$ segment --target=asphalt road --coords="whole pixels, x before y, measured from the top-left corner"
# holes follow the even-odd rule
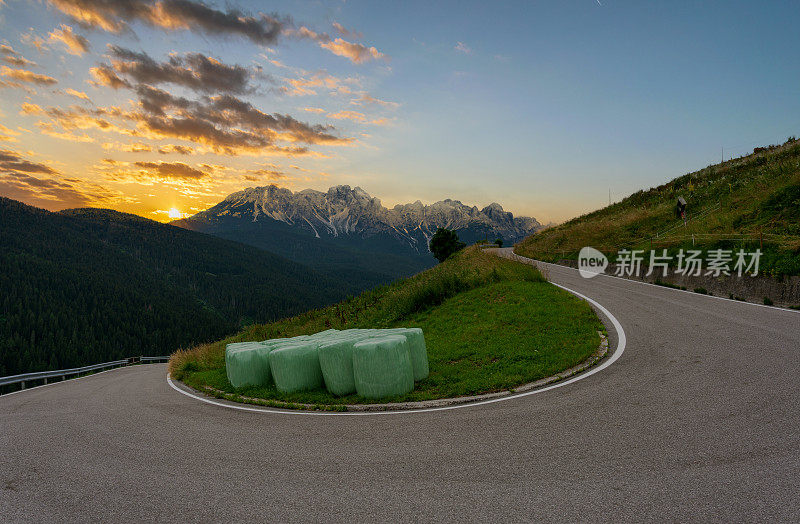
[[[203,403],[174,391],[165,381],[165,365],[135,366],[0,397],[0,520],[4,522],[81,521],[444,521],[612,520],[617,521],[800,521],[800,313],[719,299],[603,276],[584,281],[573,269],[548,266],[550,279],[598,301],[620,321],[628,340],[621,358],[595,375],[557,389],[503,402],[444,411],[377,416],[307,416],[244,412]],[[618,335],[610,329],[612,351]]]

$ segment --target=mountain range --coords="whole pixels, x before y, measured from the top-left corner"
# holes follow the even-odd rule
[[[296,192],[273,185],[243,189],[230,195],[216,205],[191,217],[173,222],[177,226],[226,238],[253,245],[310,266],[324,273],[347,276],[353,283],[365,288],[415,273],[433,265],[435,261],[428,248],[429,240],[439,227],[455,230],[461,239],[468,244],[500,237],[507,243],[513,243],[537,231],[542,227],[535,218],[515,217],[495,202],[482,209],[449,199],[426,205],[419,201],[387,208],[361,188],[342,185],[332,187],[325,192],[308,189]]]

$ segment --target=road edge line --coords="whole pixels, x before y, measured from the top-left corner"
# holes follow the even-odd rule
[[[791,309],[790,307],[772,306],[741,300],[737,300],[719,296],[699,293],[685,289],[678,289],[668,286],[662,286],[649,282],[641,281],[617,276],[604,273],[599,273],[597,276],[612,278],[628,282],[636,283],[663,289],[668,289],[673,291],[687,293],[692,295],[731,302],[741,304],[754,306],[781,311],[800,314],[800,310]],[[535,264],[542,264],[575,271],[579,269],[564,265],[542,261],[523,256],[511,251],[514,256],[533,262]],[[512,260],[511,258],[503,257]]]

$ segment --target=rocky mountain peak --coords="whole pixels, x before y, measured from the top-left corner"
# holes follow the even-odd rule
[[[373,197],[360,187],[352,188],[348,185],[333,186],[325,192],[308,189],[296,192],[272,184],[267,186],[248,188],[230,195],[217,205],[188,219],[209,223],[233,218],[252,222],[275,220],[311,233],[318,237],[339,238],[358,238],[389,237],[406,244],[418,252],[426,251],[429,239],[440,226],[458,231],[464,240],[470,242],[486,238],[491,239],[500,236],[509,241],[515,241],[534,232],[542,226],[532,217],[514,217],[512,213],[504,211],[500,204],[493,203],[481,209],[463,204],[460,200],[446,199],[427,206],[418,200],[412,203],[400,204],[388,209],[382,205],[380,199]]]

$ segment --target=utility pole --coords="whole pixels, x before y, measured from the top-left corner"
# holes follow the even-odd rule
[[[724,163],[724,146],[722,146],[721,149],[721,163]]]
[[[609,187],[608,200],[608,204],[610,207],[611,203],[611,190]]]

